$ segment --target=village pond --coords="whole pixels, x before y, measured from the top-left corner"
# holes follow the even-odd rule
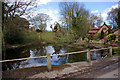
[[[6,55],[4,59],[7,60],[13,59],[24,58],[34,57],[41,56],[46,56],[46,54],[50,53],[52,55],[60,54],[64,54],[68,52],[73,52],[87,50],[84,48],[77,48],[65,46],[49,45],[45,46],[46,45],[40,46],[33,47],[29,49],[25,48],[27,47],[15,49],[10,49],[6,51]],[[2,69],[5,70],[10,70],[24,68],[32,67],[41,66],[45,66],[47,65],[47,61],[46,58],[39,58],[37,59],[31,59],[20,61],[6,62],[2,63]],[[69,55],[55,56],[51,57],[51,64],[54,65],[59,65],[67,63],[79,62],[83,61],[87,61],[87,55],[85,51],[84,53],[80,53]],[[94,60],[95,60],[107,57],[108,50],[105,51],[101,50],[102,51],[97,51],[91,52],[91,59]]]

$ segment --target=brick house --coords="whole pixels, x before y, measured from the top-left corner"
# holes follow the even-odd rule
[[[98,35],[101,34],[102,29],[103,31],[105,36],[109,35],[108,34],[108,29],[111,29],[111,25],[107,25],[104,21],[104,24],[103,25],[98,27],[99,28],[90,28],[89,32],[87,33],[93,37],[96,37],[95,33],[96,34]]]
[[[28,20],[24,18],[20,17],[17,15],[14,17],[14,22],[18,25],[19,25],[22,30],[29,31],[29,26],[30,24]]]

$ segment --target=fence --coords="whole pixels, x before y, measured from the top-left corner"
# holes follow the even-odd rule
[[[113,47],[109,47],[110,48],[106,48],[96,49],[91,49],[93,50],[87,49],[88,50],[74,52],[62,54],[50,55],[50,53],[45,56],[41,56],[28,58],[24,58],[16,59],[8,60],[4,60],[0,61],[1,62],[7,62],[16,61],[20,61],[29,59],[33,59],[45,57],[47,58],[47,66],[48,70],[51,70],[52,69],[51,62],[51,56],[58,56],[62,55],[75,54],[80,53],[87,52],[87,61],[90,62],[91,61],[91,57],[90,52],[95,51],[103,50],[110,49],[109,52],[109,56],[112,56],[112,49]],[[114,47],[115,48],[116,48],[118,47]]]

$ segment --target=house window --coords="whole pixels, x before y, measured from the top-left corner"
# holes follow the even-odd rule
[[[103,28],[103,30],[106,30],[106,28]]]

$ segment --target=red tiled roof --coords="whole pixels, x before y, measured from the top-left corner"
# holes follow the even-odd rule
[[[101,28],[101,26],[98,27]]]
[[[99,28],[90,28],[93,29],[101,29]]]
[[[112,25],[108,25],[108,26],[111,30]]]
[[[96,33],[98,31],[96,30],[92,31],[87,32],[89,33]]]
[[[113,29],[112,31],[113,33],[117,31],[118,30],[120,29]]]

